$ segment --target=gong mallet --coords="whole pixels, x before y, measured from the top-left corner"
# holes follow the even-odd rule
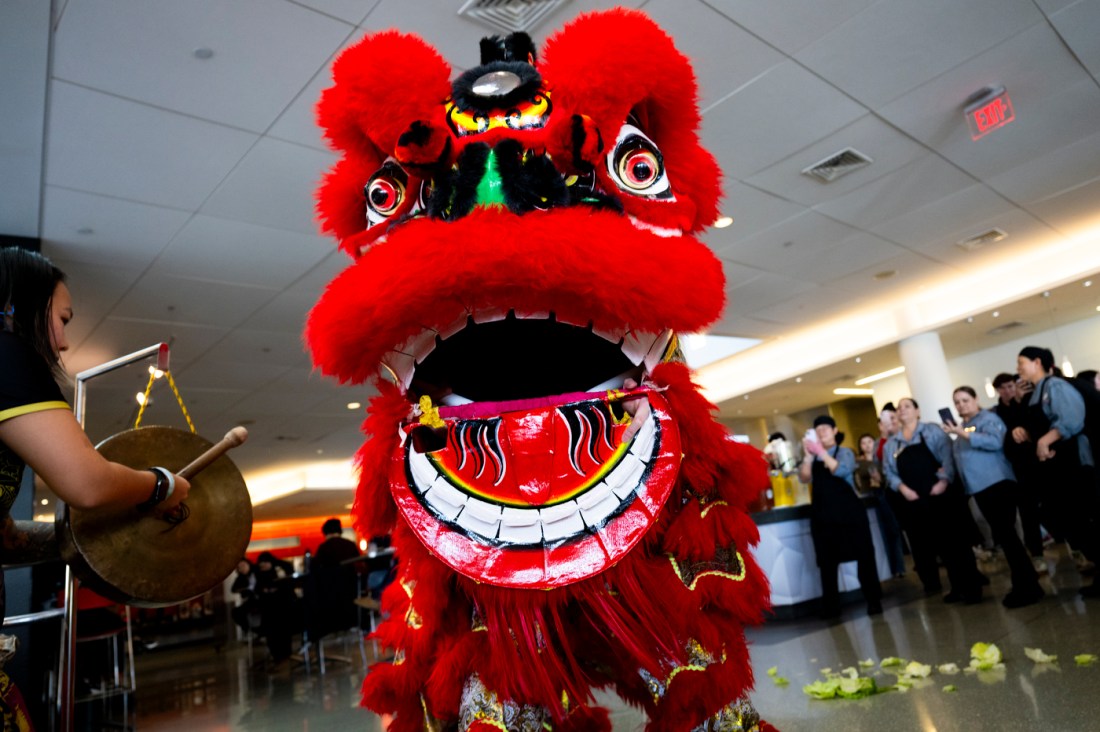
[[[189,480],[203,470],[229,450],[243,444],[247,439],[248,433],[245,427],[237,426],[232,429],[217,443],[212,446],[175,474]],[[162,519],[172,524],[177,524],[185,520],[188,514],[185,505],[182,503],[161,515]]]

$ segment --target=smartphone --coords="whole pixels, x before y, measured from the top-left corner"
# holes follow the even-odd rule
[[[951,408],[945,408],[947,407],[939,409],[939,415],[941,420],[944,424],[953,425],[956,423],[955,419],[950,409]]]

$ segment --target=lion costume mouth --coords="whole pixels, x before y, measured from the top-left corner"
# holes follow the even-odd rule
[[[425,331],[398,350],[410,357],[408,367],[391,375],[422,401],[417,420],[405,426],[391,476],[391,493],[412,529],[448,566],[479,581],[505,586],[548,588],[604,571],[632,548],[652,524],[675,480],[680,458],[677,433],[662,396],[648,387],[623,391],[625,378],[639,384],[656,365],[676,354],[676,339],[672,332],[649,334],[558,322],[553,313],[521,313],[511,309],[471,316],[451,333]]]

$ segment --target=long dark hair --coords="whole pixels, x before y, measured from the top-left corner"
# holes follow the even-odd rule
[[[52,298],[57,284],[65,281],[65,274],[46,257],[36,252],[17,247],[0,248],[0,310],[11,316],[13,333],[31,345],[44,359],[55,376],[62,376],[59,354],[55,353],[50,334],[50,311]]]

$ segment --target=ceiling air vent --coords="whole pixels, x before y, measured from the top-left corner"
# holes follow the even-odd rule
[[[999,335],[1009,331],[1024,327],[1026,323],[1018,321],[1012,321],[988,330],[986,335]]]
[[[816,178],[823,182],[828,183],[854,171],[870,165],[874,160],[852,148],[846,148],[801,171],[805,175]]]
[[[471,19],[496,31],[506,34],[518,32],[529,32],[550,14],[570,0],[469,0],[459,8],[457,15]]]
[[[1008,233],[998,228],[995,228],[978,235],[957,242],[956,245],[967,251],[974,251],[987,245],[999,242],[1006,238]]]

